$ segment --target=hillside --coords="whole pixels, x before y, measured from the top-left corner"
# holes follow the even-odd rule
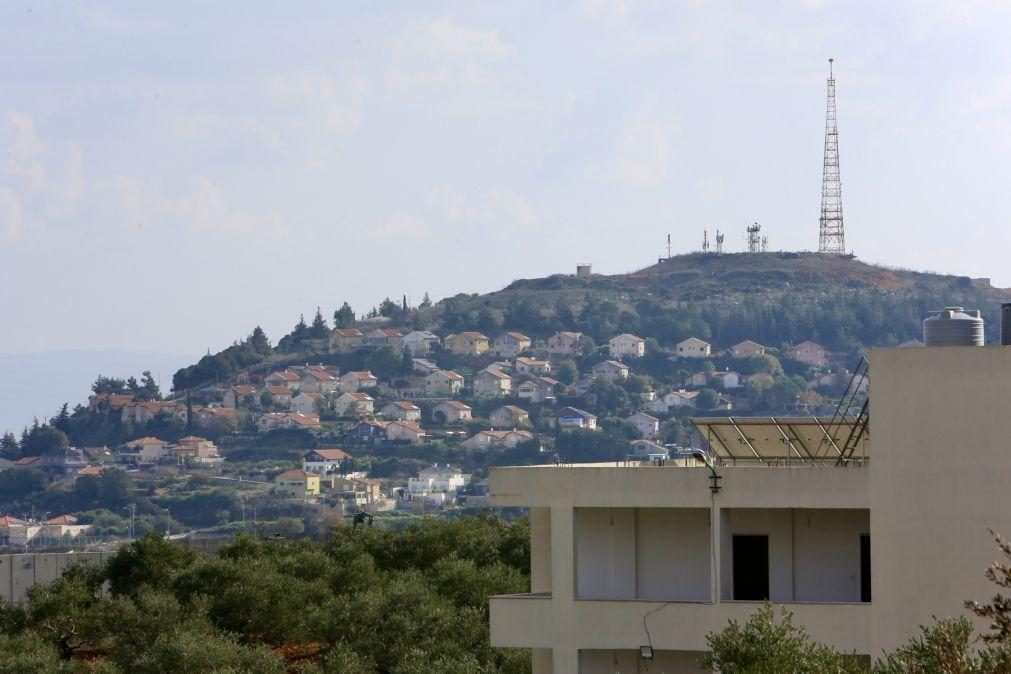
[[[867,347],[893,345],[921,337],[921,322],[929,310],[955,305],[981,309],[987,321],[987,335],[990,342],[997,337],[999,303],[1011,300],[1011,290],[993,288],[985,279],[894,269],[868,264],[852,257],[787,252],[718,254],[696,253],[676,256],[632,273],[579,278],[571,274],[556,274],[545,278],[517,280],[501,290],[486,294],[460,294],[423,308],[407,308],[387,299],[381,304],[379,319],[396,328],[432,330],[441,334],[475,329],[492,336],[506,330],[518,330],[540,340],[559,330],[581,331],[599,344],[622,332],[632,332],[667,349],[691,335],[713,342],[715,348],[725,348],[747,338],[777,348],[807,340],[817,341],[837,354],[839,362],[848,363]],[[280,339],[274,353],[243,342],[176,374],[175,390],[223,381],[235,373],[284,360],[318,360],[327,351],[322,323],[319,328],[303,326]]]

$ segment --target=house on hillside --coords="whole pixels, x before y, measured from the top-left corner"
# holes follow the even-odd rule
[[[712,377],[713,383],[718,385],[718,388],[725,391],[741,388],[744,384],[744,377],[739,373],[732,371],[725,371],[721,372],[713,372]]]
[[[617,359],[632,358],[639,358],[645,355],[645,339],[632,334],[625,333],[610,339],[608,343],[609,354],[611,358]]]
[[[243,406],[249,407],[258,404],[256,387],[248,385],[241,385],[231,387],[223,394],[222,401],[223,406],[234,409]]]
[[[547,349],[549,356],[557,357],[560,356],[577,355],[581,352],[583,344],[583,334],[579,332],[572,332],[562,331],[556,333],[547,339]]]
[[[257,422],[257,427],[260,432],[264,432],[277,429],[284,429],[289,430],[296,429],[317,430],[321,428],[320,418],[317,414],[307,413],[282,412],[278,413],[269,413],[261,415]]]
[[[809,340],[807,340],[789,349],[786,354],[787,358],[816,367],[825,367],[828,363],[827,355],[824,347]]]
[[[338,417],[353,417],[360,418],[366,416],[371,416],[374,412],[374,399],[366,393],[362,392],[346,392],[337,397],[334,403],[334,408],[335,412]]]
[[[745,340],[732,346],[730,350],[732,358],[740,359],[749,358],[766,354],[766,347],[758,343],[751,340]]]
[[[386,438],[391,441],[407,441],[413,444],[420,444],[426,441],[427,435],[417,422],[413,421],[392,421],[386,428]]]
[[[547,377],[538,377],[521,383],[517,387],[517,396],[521,399],[527,400],[535,403],[554,400],[556,397],[556,388],[561,384],[557,380]]]
[[[124,405],[134,400],[133,394],[120,394],[104,392],[89,396],[89,404],[88,408],[91,413],[112,411],[119,413]]]
[[[144,424],[158,417],[169,417],[173,415],[177,407],[177,403],[170,401],[154,401],[138,402],[134,401],[124,404],[121,410],[121,419],[122,423]]]
[[[428,375],[441,369],[434,361],[428,359],[418,358],[412,358],[412,369],[413,373],[428,377]]]
[[[381,412],[382,416],[388,419],[394,420],[411,421],[420,421],[422,414],[421,408],[408,401],[395,401],[386,404],[382,407]]]
[[[506,405],[495,409],[489,415],[489,422],[492,428],[504,429],[505,428],[516,428],[530,425],[530,420],[529,415],[526,410],[514,405]]]
[[[369,347],[377,347],[388,346],[398,351],[402,350],[403,346],[403,335],[398,329],[392,328],[378,328],[371,331],[366,334],[364,344]]]
[[[305,393],[314,393],[325,394],[334,392],[338,389],[339,381],[337,377],[328,370],[320,368],[306,369],[302,374],[300,380],[300,390]]]
[[[458,395],[462,389],[464,384],[464,377],[453,371],[449,370],[437,370],[426,375],[425,386],[426,394],[435,397],[452,397]]]
[[[441,414],[444,419],[446,424],[454,424],[472,420],[472,408],[464,403],[453,400],[441,402],[434,406],[433,411],[433,415],[437,417]]]
[[[694,337],[690,337],[677,343],[675,350],[677,356],[681,358],[707,358],[711,356],[711,344],[703,340]]]
[[[704,387],[709,385],[710,376],[708,372],[700,371],[690,375],[680,384],[685,387],[696,388]]]
[[[128,459],[140,464],[152,464],[171,456],[168,447],[170,443],[153,437],[142,437],[129,442],[125,445],[125,449],[120,452],[120,456]]]
[[[659,430],[659,419],[650,415],[640,411],[624,419],[636,428],[644,439],[653,440],[657,437]]]
[[[212,441],[196,436],[188,436],[179,440],[175,445],[170,447],[170,453],[176,460],[181,462],[184,458],[189,457],[199,461],[204,460],[214,460],[220,458],[218,449]]]
[[[649,439],[630,440],[629,447],[629,455],[634,458],[642,460],[666,460],[669,456],[669,452],[667,448]]]
[[[445,350],[458,355],[478,355],[488,352],[490,348],[489,338],[481,333],[472,331],[458,333],[449,335],[443,340]]]
[[[313,392],[308,393],[303,391],[293,398],[290,407],[291,411],[302,413],[319,413],[323,411],[326,400],[322,394]]]
[[[320,479],[318,473],[297,469],[278,474],[275,478],[275,493],[280,496],[295,498],[304,498],[320,495]]]
[[[433,348],[437,348],[440,344],[440,337],[432,332],[416,330],[408,333],[402,337],[401,341],[404,349],[408,351],[413,357],[422,356],[428,354]]]
[[[645,407],[650,411],[666,414],[680,408],[684,408],[695,409],[695,399],[698,395],[698,391],[688,391],[682,390],[668,392],[653,401],[646,403]]]
[[[275,385],[269,385],[264,387],[264,391],[270,396],[271,402],[275,409],[290,409],[294,396],[292,389],[285,386]]]
[[[364,334],[356,328],[336,328],[330,332],[328,340],[330,351],[335,352],[348,353],[363,347],[365,340]]]
[[[339,387],[342,392],[353,392],[377,387],[378,383],[377,377],[368,371],[354,371],[346,373],[340,377],[340,382]]]
[[[351,455],[338,448],[312,449],[302,456],[302,470],[322,475],[345,472],[350,467],[352,459]]]
[[[536,359],[524,357],[516,357],[514,363],[514,370],[517,374],[540,375],[550,374],[552,370],[550,361],[546,360]]]
[[[468,449],[488,448],[503,449],[512,448],[523,442],[535,441],[536,437],[531,431],[515,429],[511,430],[483,430],[459,444],[462,447]]]
[[[270,386],[279,387],[285,387],[293,391],[298,389],[300,385],[300,377],[293,372],[285,370],[271,373],[264,378],[264,385],[268,387]]]
[[[559,429],[582,429],[595,430],[597,427],[597,417],[583,410],[572,407],[562,407],[555,415],[552,419],[553,424]]]
[[[348,433],[348,442],[355,442],[370,443],[385,440],[387,437],[386,428],[394,422],[379,420],[373,420],[367,419],[354,426]]]
[[[506,332],[495,338],[492,347],[493,352],[498,356],[502,358],[512,358],[531,348],[532,340],[527,336],[518,332]]]
[[[630,372],[630,368],[625,364],[615,360],[607,360],[596,364],[591,369],[591,377],[598,378],[610,381],[628,379]]]
[[[452,502],[458,491],[468,483],[471,476],[454,467],[434,465],[420,471],[417,477],[408,478],[407,496],[409,500],[427,501],[434,504],[439,505],[448,501]]]
[[[499,370],[489,369],[485,369],[475,375],[473,379],[473,394],[478,397],[497,397],[510,395],[512,391],[512,377]]]

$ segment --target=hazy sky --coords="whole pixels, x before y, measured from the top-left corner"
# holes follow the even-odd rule
[[[187,354],[222,348],[260,323],[274,339],[320,304],[328,315],[345,298],[359,311],[405,292],[411,300],[496,289],[515,279],[570,271],[583,260],[604,274],[632,270],[654,262],[669,231],[679,252],[698,249],[704,228],[725,230],[730,251],[742,248],[746,221],[760,221],[773,249],[817,248],[827,57],[836,57],[843,193],[848,246],[866,261],[986,277],[1010,286],[1011,194],[1011,2],[606,2],[547,3],[205,2],[121,3],[6,0],[0,9],[0,351],[111,347]]]

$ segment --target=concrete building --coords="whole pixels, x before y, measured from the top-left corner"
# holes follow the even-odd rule
[[[745,621],[767,599],[786,606],[814,640],[871,658],[902,645],[938,616],[968,616],[962,604],[968,599],[987,600],[997,589],[983,574],[999,553],[988,530],[1011,533],[1011,491],[1006,487],[1011,416],[1007,415],[1006,383],[1011,377],[1011,348],[995,346],[871,350],[873,416],[859,442],[847,442],[857,423],[805,418],[749,419],[722,417],[692,421],[716,458],[719,491],[711,491],[711,469],[696,461],[622,467],[611,464],[492,468],[490,480],[492,505],[531,508],[531,594],[491,598],[491,642],[494,646],[532,648],[534,673],[643,671],[637,649],[646,643],[645,619],[656,655],[649,671],[694,672],[708,633],[724,628],[729,620]]]
[[[615,359],[630,358],[638,358],[645,355],[645,340],[633,334],[624,333],[609,340],[608,345],[610,357]]]

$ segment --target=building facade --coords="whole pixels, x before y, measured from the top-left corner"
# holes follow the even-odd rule
[[[987,600],[996,590],[983,574],[999,553],[988,530],[1011,533],[1011,491],[1006,488],[1011,421],[1002,392],[1011,373],[1011,348],[998,346],[871,350],[873,418],[845,462],[838,464],[853,422],[831,427],[828,419],[693,419],[716,459],[719,491],[711,491],[711,469],[694,460],[617,467],[613,464],[492,468],[490,480],[493,506],[529,506],[531,522],[531,593],[491,598],[491,644],[532,648],[534,673],[643,671],[637,649],[651,639],[656,657],[649,671],[695,672],[709,633],[724,628],[729,620],[745,621],[766,600],[786,605],[813,640],[871,658],[902,645],[937,616],[967,616],[963,604],[967,599]]]

